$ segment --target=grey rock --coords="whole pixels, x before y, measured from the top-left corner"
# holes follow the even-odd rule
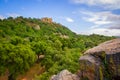
[[[100,65],[101,63],[99,58],[96,59],[94,56],[90,55],[84,55],[86,56],[81,56],[79,59],[80,63],[82,61],[90,61],[88,62],[92,63],[96,65]]]
[[[80,80],[78,76],[74,74],[73,74],[67,70],[64,70],[62,71],[56,75],[53,75],[50,80]]]
[[[119,53],[120,51],[120,38],[116,39],[115,39],[108,41],[107,41],[91,49],[87,50],[84,54],[90,54],[99,53],[103,51],[107,54],[112,54]]]
[[[95,47],[88,50],[84,53],[84,56],[81,56],[79,59],[80,65],[82,65],[83,66],[84,64],[84,67],[88,67],[86,68],[82,71],[82,74],[81,73],[80,71],[79,73],[80,77],[81,75],[83,76],[81,77],[87,76],[89,80],[99,80],[101,78],[100,76],[102,76],[102,77],[104,79],[102,80],[106,79],[106,74],[103,73],[108,73],[113,79],[114,80],[114,77],[119,76],[120,76],[120,38],[116,39],[115,39],[108,41],[107,41]],[[94,69],[94,71],[93,72],[89,72],[93,67]],[[95,75],[94,76],[93,75],[91,79],[90,73],[91,74]],[[106,64],[107,66],[107,67],[105,66]],[[102,73],[102,75],[101,75],[101,71]],[[93,66],[90,65],[95,65]],[[109,71],[106,71],[107,70]]]

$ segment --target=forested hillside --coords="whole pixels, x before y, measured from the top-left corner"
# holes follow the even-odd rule
[[[0,75],[2,76],[7,74],[8,76],[8,80],[16,80],[17,76],[21,74],[25,74],[35,63],[39,64],[39,66],[44,67],[44,71],[42,74],[38,75],[36,75],[34,79],[37,80],[49,80],[50,76],[57,73],[62,70],[64,69],[68,69],[70,71],[74,73],[78,70],[80,65],[79,66],[78,60],[81,55],[83,55],[83,52],[90,48],[98,45],[98,44],[103,42],[115,38],[113,37],[108,37],[100,35],[95,35],[95,34],[87,36],[88,35],[79,35],[73,32],[66,27],[58,23],[52,22],[52,20],[48,18],[39,19],[35,18],[25,18],[21,16],[16,18],[9,17],[6,19],[0,20]]]

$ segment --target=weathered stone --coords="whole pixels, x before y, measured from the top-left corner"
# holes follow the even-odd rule
[[[52,18],[44,17],[46,18],[42,18],[41,21],[49,23],[50,23],[54,22],[52,20]]]
[[[91,49],[87,50],[84,54],[89,54],[100,53],[104,51],[106,54],[115,54],[120,52],[120,38],[112,40],[111,40],[103,43]]]
[[[73,74],[67,70],[64,70],[62,71],[56,75],[53,75],[50,80],[80,80],[78,76],[74,74]]]
[[[40,30],[40,26],[39,25],[35,25],[33,28],[36,30]]]
[[[100,59],[96,59],[94,56],[90,55],[84,55],[86,56],[81,56],[79,60],[80,62],[86,60],[84,61],[88,61],[95,64],[96,65],[100,65]]]
[[[112,80],[110,79],[115,80],[113,79],[118,80],[120,79],[118,79],[120,76],[120,38],[112,40],[111,40],[103,43],[93,48],[88,50],[84,53],[85,55],[79,58],[81,59],[79,59],[80,65],[81,65],[83,69],[81,69],[81,72],[80,70],[79,74],[82,78],[86,77],[90,80],[102,80],[107,79]],[[90,72],[91,68],[94,68],[92,72]],[[89,74],[93,74],[92,76]],[[86,67],[88,68],[85,68]]]

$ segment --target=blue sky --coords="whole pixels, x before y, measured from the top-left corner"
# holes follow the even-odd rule
[[[52,17],[55,22],[60,23],[66,26],[73,31],[79,34],[94,34],[92,33],[98,34],[110,36],[120,36],[120,0],[0,0],[0,18],[3,19],[10,16],[15,17],[19,16],[30,17],[38,18],[47,17]]]

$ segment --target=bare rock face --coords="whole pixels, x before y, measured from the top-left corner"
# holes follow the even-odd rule
[[[88,50],[84,53],[85,55],[81,57],[80,57],[79,61],[81,66],[79,74],[80,77],[83,78],[90,80],[120,80],[120,38],[112,40],[111,40],[103,43],[93,48]]]
[[[67,70],[64,70],[62,71],[56,75],[53,75],[50,80],[80,80],[78,76],[74,74],[73,74]]]

